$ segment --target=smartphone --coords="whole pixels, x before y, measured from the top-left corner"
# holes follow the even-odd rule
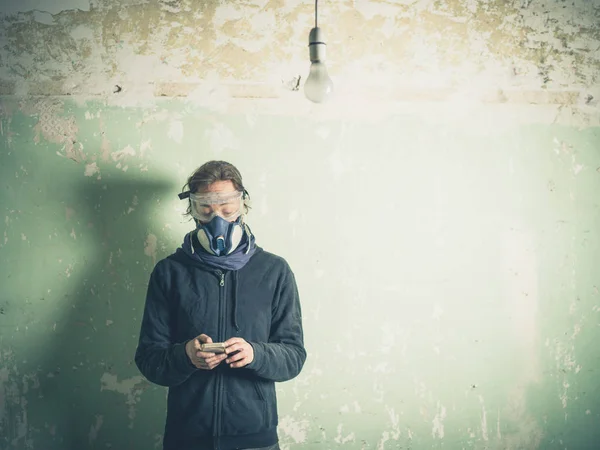
[[[201,351],[205,352],[216,353],[216,354],[225,353],[225,348],[226,348],[224,343],[206,343],[201,345]]]

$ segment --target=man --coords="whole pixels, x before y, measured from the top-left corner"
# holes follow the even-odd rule
[[[188,212],[194,219],[197,228],[186,235],[182,247],[170,256],[158,262],[151,274],[135,361],[141,373],[151,382],[168,387],[167,414],[163,450],[189,450],[278,449],[276,392],[274,383],[292,379],[300,373],[305,361],[301,308],[294,276],[285,260],[263,250],[255,244],[255,239],[245,221],[249,200],[239,172],[233,165],[222,161],[209,161],[192,174],[180,198],[189,200]],[[219,349],[208,350],[202,345],[223,343],[224,353],[216,353]]]

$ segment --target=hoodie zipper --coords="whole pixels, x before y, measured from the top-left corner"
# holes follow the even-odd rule
[[[213,433],[215,437],[214,442],[214,450],[219,450],[220,448],[219,436],[220,436],[222,413],[222,402],[223,394],[222,396],[223,385],[222,374],[215,368],[217,371],[216,375],[217,379],[216,388],[216,406],[214,420],[214,428]],[[222,336],[224,332],[223,320],[224,314],[223,310],[224,306],[225,294],[224,288],[225,284],[225,273],[221,271],[215,271],[219,279],[219,304],[218,311],[219,309],[218,341],[222,341],[224,339]]]

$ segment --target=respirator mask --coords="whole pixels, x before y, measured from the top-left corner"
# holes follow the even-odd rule
[[[197,234],[198,240],[204,249],[211,254],[218,256],[222,256],[230,254],[239,246],[244,234],[243,216],[242,211],[244,199],[244,193],[239,191],[221,192],[189,193],[191,214],[196,221],[198,229]]]

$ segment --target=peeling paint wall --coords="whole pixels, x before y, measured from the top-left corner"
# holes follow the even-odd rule
[[[200,2],[189,0],[158,1],[110,0],[81,1],[19,2],[11,1],[0,10],[5,12],[0,46],[0,83],[3,93],[29,94],[96,95],[118,103],[141,103],[156,96],[192,95],[193,101],[226,107],[225,97],[283,97],[277,108],[287,112],[305,109],[305,102],[296,102],[301,93],[291,90],[298,76],[306,77],[308,69],[307,34],[313,23],[313,2],[288,1]],[[485,102],[564,103],[598,111],[600,60],[599,4],[592,0],[559,1],[490,1],[461,0],[449,1],[421,0],[386,2],[360,0],[327,2],[320,6],[320,23],[328,37],[329,68],[336,82],[339,104],[355,105],[377,98],[403,100],[445,99],[452,94]]]
[[[189,172],[209,158],[229,159],[241,169],[254,202],[249,221],[261,246],[287,258],[297,275],[303,302],[308,360],[299,378],[278,386],[282,449],[422,449],[595,449],[600,441],[599,418],[600,265],[600,108],[600,7],[595,1],[472,1],[324,2],[320,7],[337,94],[333,103],[316,108],[290,87],[308,71],[307,36],[313,20],[311,2],[78,1],[38,2],[5,2],[0,8],[0,278],[0,449],[160,449],[167,392],[140,377],[133,360],[148,276],[155,262],[174,250],[189,227],[176,195]]]

